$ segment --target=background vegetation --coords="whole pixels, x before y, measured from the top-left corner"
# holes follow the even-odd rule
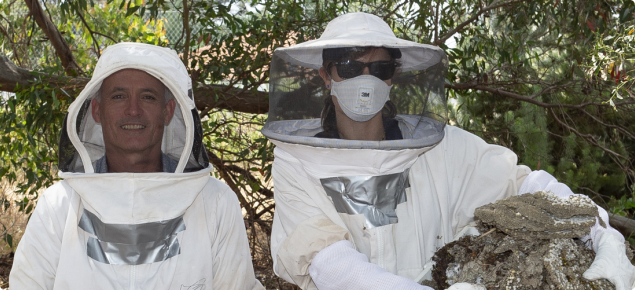
[[[0,3],[0,90],[5,92],[0,99],[0,176],[15,195],[2,196],[0,211],[15,207],[22,214],[30,214],[39,191],[56,181],[57,142],[65,110],[86,83],[102,50],[116,42],[135,41],[171,47],[178,51],[195,85],[195,100],[204,122],[205,143],[217,177],[225,181],[239,197],[249,231],[256,268],[266,285],[279,288],[284,285],[265,271],[271,268],[268,241],[274,206],[270,174],[273,146],[258,131],[266,119],[268,67],[274,48],[317,38],[330,19],[347,12],[362,11],[376,14],[387,21],[398,37],[440,46],[449,54],[450,64],[446,87],[451,124],[475,133],[487,141],[510,148],[519,155],[520,163],[548,171],[575,191],[586,194],[614,214],[632,218],[635,210],[635,167],[631,159],[635,152],[635,94],[633,87],[635,20],[635,2],[603,0],[556,1],[536,0],[411,0],[397,1],[255,0],[251,1],[149,0],[38,0],[5,0]],[[2,236],[10,249],[14,247],[21,228],[15,223],[6,223]]]

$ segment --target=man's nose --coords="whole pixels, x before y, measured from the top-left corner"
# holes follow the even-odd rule
[[[135,96],[128,99],[128,102],[125,113],[130,116],[137,116],[141,114],[141,110],[139,101],[140,101],[138,97]]]

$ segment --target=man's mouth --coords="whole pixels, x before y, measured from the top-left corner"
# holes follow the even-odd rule
[[[122,125],[121,128],[125,130],[131,130],[140,129],[144,129],[145,127],[144,125],[140,125],[137,124],[133,125]]]

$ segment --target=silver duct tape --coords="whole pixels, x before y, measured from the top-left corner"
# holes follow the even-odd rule
[[[93,259],[102,263],[122,265],[137,265],[164,261],[180,253],[180,248],[176,234],[186,229],[182,216],[169,220],[139,224],[106,224],[91,212],[85,210],[77,226],[96,237],[89,237],[87,244],[87,255]]]
[[[139,244],[162,240],[178,232],[185,230],[185,227],[182,216],[169,220],[139,224],[107,224],[102,222],[99,218],[89,211],[85,210],[80,220],[78,226],[87,232],[96,236],[100,241],[125,244]]]
[[[321,183],[327,194],[333,201],[335,208],[340,213],[353,214],[364,214],[368,228],[372,228],[397,223],[398,219],[395,210],[398,204],[408,201],[404,190],[410,186],[408,179],[409,168],[405,172],[379,176],[357,176],[337,177],[321,179]]]
[[[90,237],[87,243],[87,255],[94,260],[107,264],[122,265],[138,265],[164,261],[176,255],[180,254],[180,248],[177,237],[178,236],[174,235],[165,240],[139,244],[135,245],[122,244],[100,241],[92,237]]]

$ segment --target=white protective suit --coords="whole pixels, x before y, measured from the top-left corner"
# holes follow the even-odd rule
[[[201,129],[191,90],[191,81],[181,61],[173,50],[150,45],[133,43],[120,43],[107,48],[98,62],[92,79],[70,107],[60,145],[60,181],[46,190],[39,200],[16,252],[14,264],[10,276],[10,289],[263,289],[255,277],[242,215],[237,198],[230,188],[210,175],[211,168],[201,142]],[[172,93],[177,104],[173,120],[165,127],[162,149],[163,153],[177,162],[176,172],[150,173],[94,173],[94,163],[104,155],[101,127],[91,118],[90,100],[95,97],[104,78],[127,67],[142,70],[162,81]]]
[[[504,147],[488,144],[473,134],[445,124],[447,120],[444,87],[448,58],[440,48],[396,38],[390,27],[378,17],[364,13],[350,13],[331,20],[320,38],[292,46],[275,49],[270,74],[270,117],[261,132],[276,145],[272,172],[276,204],[271,245],[275,274],[306,289],[430,289],[415,283],[431,279],[432,258],[437,249],[465,234],[475,234],[473,212],[478,207],[510,196],[544,190],[557,191],[562,198],[571,195],[571,191],[544,171],[532,172],[527,166],[519,165],[516,154]],[[345,118],[365,122],[359,115],[380,107],[375,103],[378,99],[385,106],[381,110],[384,133],[382,141],[345,140],[329,125],[334,116],[329,115],[329,98],[336,98]],[[625,285],[617,288],[626,290],[635,281],[635,269],[626,258],[623,247],[613,252],[596,250],[598,255],[592,271],[585,273],[586,278],[608,278]],[[596,226],[588,237],[603,244],[600,248],[608,249],[625,241],[614,229],[603,230]],[[389,98],[375,98],[382,90],[366,79],[379,78],[375,83],[391,85]],[[378,71],[380,63],[398,62],[396,72]],[[328,91],[330,83],[333,88],[346,85],[350,94]],[[455,285],[449,289],[478,289],[477,285]],[[618,263],[623,271],[603,266]],[[604,235],[609,242],[601,242]]]
[[[276,142],[273,176],[275,187],[276,212],[272,235],[272,252],[276,273],[287,280],[296,283],[304,289],[313,289],[308,270],[312,258],[322,249],[340,240],[348,240],[372,262],[392,273],[417,281],[423,280],[431,268],[430,260],[438,248],[454,240],[456,236],[472,222],[474,209],[496,200],[517,194],[522,181],[531,172],[527,166],[517,165],[517,156],[507,148],[488,144],[478,137],[455,127],[446,126],[444,139],[436,146],[417,158],[424,149],[414,153],[399,151],[328,149],[315,153],[318,149]],[[328,164],[335,168],[334,161],[343,168],[350,164],[350,169],[340,171],[334,176],[361,175],[383,175],[403,171],[411,164],[409,172],[410,189],[406,189],[407,201],[397,206],[398,223],[367,229],[363,214],[353,215],[338,213],[320,183],[319,177],[329,176]],[[303,149],[311,153],[304,156],[298,155]]]

